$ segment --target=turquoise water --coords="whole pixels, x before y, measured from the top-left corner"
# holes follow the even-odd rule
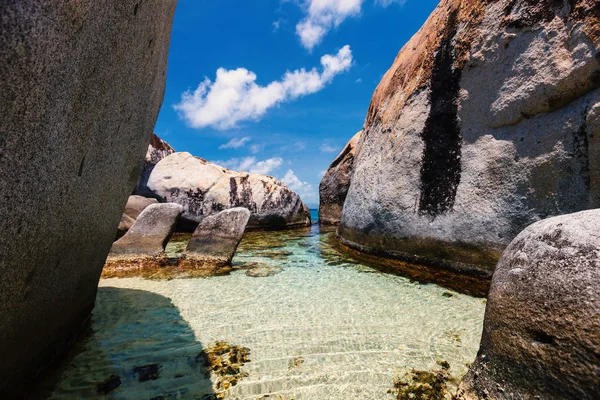
[[[309,229],[281,232],[247,232],[234,260],[234,273],[220,277],[155,281],[136,278],[101,280],[93,316],[93,331],[79,346],[71,360],[57,374],[57,381],[49,397],[55,399],[111,398],[118,399],[262,399],[390,399],[394,379],[406,368],[433,369],[439,359],[450,362],[452,375],[458,380],[466,371],[466,364],[475,358],[481,334],[485,300],[457,293],[433,284],[421,284],[399,276],[382,273],[345,256],[332,245],[333,232],[320,232],[317,224]],[[219,376],[209,372],[199,355],[219,340],[250,349],[249,361],[242,366],[239,383],[228,388],[217,387]],[[248,277],[248,269],[260,267],[277,273],[265,277]],[[182,247],[183,243],[169,243],[171,253]]]

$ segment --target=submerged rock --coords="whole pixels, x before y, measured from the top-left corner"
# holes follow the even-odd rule
[[[326,224],[336,225],[340,223],[340,219],[342,214],[342,210],[350,184],[353,168],[355,151],[362,134],[362,130],[354,135],[341,152],[330,165],[327,171],[320,182],[319,191],[319,223]]]
[[[245,208],[239,207],[225,210],[217,214],[206,217],[197,227],[188,244],[185,252],[179,260],[179,266],[185,268],[197,268],[220,269],[229,268],[236,250],[243,236],[247,224],[250,217],[250,211]]]
[[[150,267],[154,264],[162,265],[166,263],[167,257],[164,251],[167,243],[183,210],[180,205],[169,203],[165,204],[153,204],[147,207],[139,216],[132,228],[120,239],[113,243],[104,269],[118,269]]]
[[[359,250],[489,278],[502,251],[519,232],[531,223],[549,216],[600,207],[600,9],[596,1],[464,0],[443,0],[421,29],[402,49],[374,93],[365,122],[359,150],[355,155],[352,179],[344,205],[339,232],[344,244]]]
[[[163,202],[170,202],[180,204],[184,207],[182,222],[188,223],[182,227],[193,230],[207,216],[212,215],[229,208],[240,207],[247,208],[252,213],[248,225],[248,229],[275,229],[310,225],[310,212],[297,194],[289,189],[284,183],[270,176],[231,171],[185,152],[171,154],[159,162],[152,172],[148,181],[148,187],[154,196]]]
[[[246,272],[246,275],[250,277],[266,277],[274,275],[279,273],[283,271],[283,267],[264,265],[260,265],[249,268]]]
[[[117,237],[123,236],[133,225],[141,212],[151,204],[156,204],[159,202],[155,199],[152,199],[137,195],[129,196],[126,206],[121,218],[117,232]]]
[[[100,274],[121,217],[123,207],[139,175],[143,158],[163,99],[171,24],[176,0],[141,2],[137,0],[101,1],[19,0],[1,2],[0,9],[0,193],[0,243],[0,337],[0,398],[15,398],[21,381],[36,382],[39,371],[62,356],[85,326],[94,303]]]
[[[147,187],[148,180],[153,170],[157,163],[169,155],[176,151],[165,141],[153,133],[149,144],[147,150],[143,167],[135,189],[134,190],[134,194],[148,197],[153,195],[152,191]]]
[[[219,399],[227,398],[229,392],[228,391],[232,386],[236,386],[240,380],[248,376],[248,374],[240,370],[249,360],[250,352],[249,348],[229,344],[223,341],[218,341],[200,353],[196,358],[196,362],[202,364],[210,370],[215,376],[216,380],[214,385],[215,393],[214,398]]]
[[[505,251],[495,271],[489,294],[480,349],[477,357],[461,385],[461,399],[518,399],[533,398],[558,400],[565,399],[597,399],[599,394],[600,360],[600,292],[597,287],[600,280],[600,209],[551,218],[536,223],[527,228],[514,239]]]
[[[403,375],[394,381],[394,388],[388,392],[393,394],[397,400],[450,400],[453,398],[448,387],[448,383],[451,379],[450,372],[450,365],[445,361],[436,361],[440,368],[430,371],[413,369],[409,371],[405,371]]]

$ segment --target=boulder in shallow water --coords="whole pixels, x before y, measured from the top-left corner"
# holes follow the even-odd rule
[[[503,254],[494,274],[487,303],[482,340],[478,356],[461,385],[461,399],[524,399],[528,398],[560,400],[575,399],[597,399],[600,392],[600,248],[600,210],[591,210],[544,220],[529,226],[513,240]]]
[[[188,244],[185,252],[182,256],[179,262],[180,267],[193,268],[214,268],[221,269],[230,266],[232,260],[236,250],[243,236],[247,224],[250,217],[250,211],[245,208],[239,207],[225,210],[217,214],[206,217],[197,227]]]
[[[167,204],[153,204],[144,209],[130,230],[121,238],[113,243],[105,268],[125,268],[129,265],[139,268],[146,266],[151,267],[154,263],[164,264],[167,258],[164,250],[167,243],[183,210],[179,204],[165,203]]]
[[[32,0],[2,0],[0,6],[0,175],[0,303],[0,398],[17,398],[14,392],[39,380],[37,374],[65,354],[85,325],[94,304],[99,278],[128,196],[135,185],[163,98],[172,18],[176,0],[145,1],[133,0],[103,1]]]
[[[117,238],[121,237],[132,227],[140,213],[147,207],[152,204],[156,204],[159,202],[155,199],[147,198],[143,196],[133,195],[129,197],[120,221],[117,233]]]
[[[330,165],[327,171],[320,182],[319,191],[319,223],[335,225],[339,224],[345,199],[350,185],[353,168],[355,151],[361,136],[362,130],[354,135],[341,152]]]
[[[152,195],[161,201],[181,204],[184,208],[181,224],[182,229],[193,231],[204,218],[229,208],[240,207],[247,208],[252,213],[248,225],[248,229],[279,229],[289,227],[310,225],[310,212],[297,194],[289,189],[284,183],[270,176],[231,171],[185,152],[172,154],[160,161],[153,170],[148,181],[148,188],[152,191]]]
[[[555,1],[508,0],[443,0],[421,29],[402,49],[376,89],[369,107],[358,152],[355,156],[352,179],[344,205],[339,231],[343,243],[358,250],[482,276],[490,277],[503,250],[517,234],[530,224],[547,217],[600,207],[600,21],[600,6],[593,0]]]

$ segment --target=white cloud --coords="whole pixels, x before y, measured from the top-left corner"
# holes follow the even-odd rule
[[[214,161],[215,164],[237,171],[243,171],[260,174],[267,175],[279,167],[283,164],[283,159],[279,157],[271,158],[257,162],[255,157],[244,157],[242,158],[234,158],[224,161],[220,160]]]
[[[328,170],[323,170],[318,173],[318,178],[321,179],[323,178],[327,171]]]
[[[261,152],[264,147],[264,144],[254,144],[250,146],[250,150],[253,154],[257,154],[257,153]]]
[[[338,148],[325,143],[322,146],[321,144],[320,151],[323,152],[328,153],[332,153],[338,151]]]
[[[360,14],[362,5],[365,0],[304,0],[301,5],[305,11],[306,15],[296,26],[296,32],[303,46],[310,51],[323,40],[323,37],[332,29],[337,27],[346,19]],[[386,7],[394,3],[403,4],[406,0],[375,0],[376,4]]]
[[[293,170],[289,169],[286,173],[282,179],[281,179],[288,187],[299,195],[305,203],[308,202],[315,202],[317,199],[317,194],[315,189],[310,183],[302,181],[294,174]]]
[[[229,70],[222,68],[217,69],[215,83],[206,77],[194,92],[187,91],[182,94],[181,102],[173,106],[192,128],[203,128],[209,126],[222,130],[235,127],[239,121],[250,120],[258,120],[271,108],[281,103],[290,101],[300,97],[320,91],[333,80],[336,75],[349,69],[353,61],[351,49],[347,44],[337,54],[321,56],[322,73],[315,68],[308,71],[304,68],[285,73],[281,80],[272,82],[265,86],[261,86],[256,83],[257,78],[256,74],[244,68]]]
[[[247,142],[251,140],[251,137],[244,137],[240,138],[234,138],[225,144],[219,146],[219,149],[228,149],[230,148],[237,149],[244,146]]]

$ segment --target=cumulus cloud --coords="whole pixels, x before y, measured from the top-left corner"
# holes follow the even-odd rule
[[[264,144],[254,144],[250,146],[250,150],[253,154],[257,154],[257,153],[261,152],[264,147]]]
[[[283,164],[283,159],[279,157],[270,158],[265,160],[256,161],[256,157],[245,157],[241,158],[234,158],[224,161],[219,160],[214,162],[215,164],[237,171],[243,171],[260,174],[267,175],[279,167]]]
[[[328,144],[325,143],[321,145],[320,150],[321,152],[330,153],[337,152],[338,150],[338,148]]]
[[[310,51],[323,40],[323,37],[332,29],[340,25],[346,19],[360,14],[362,5],[365,0],[304,0],[301,5],[305,11],[306,15],[296,26],[296,32],[303,46]],[[386,7],[394,3],[403,4],[406,0],[375,0],[376,4]]]
[[[244,137],[240,138],[234,138],[225,144],[219,146],[219,149],[237,149],[244,146],[247,142],[251,140],[251,137]]]
[[[289,169],[281,180],[292,190],[297,193],[301,197],[304,202],[313,202],[317,200],[317,194],[315,189],[310,183],[302,181],[294,174],[293,170]]]
[[[256,83],[257,77],[255,73],[244,68],[238,68],[234,70],[219,68],[216,73],[216,78],[214,82],[207,78],[193,92],[187,91],[183,93],[179,104],[174,105],[180,116],[193,128],[211,127],[222,130],[235,127],[238,122],[246,120],[258,120],[271,108],[275,106],[321,90],[339,74],[349,69],[353,61],[351,49],[347,44],[339,50],[337,54],[328,54],[321,57],[322,72],[314,68],[308,71],[304,68],[285,73],[281,80],[272,82],[264,87]]]

